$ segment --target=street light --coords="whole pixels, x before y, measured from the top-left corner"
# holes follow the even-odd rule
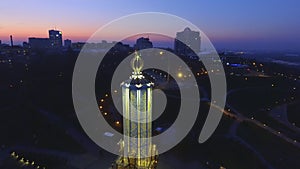
[[[180,72],[176,75],[180,78],[184,77],[182,76],[184,75]]]

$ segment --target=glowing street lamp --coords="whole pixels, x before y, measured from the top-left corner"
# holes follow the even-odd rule
[[[177,74],[178,78],[182,78],[183,76],[184,75],[180,72]]]

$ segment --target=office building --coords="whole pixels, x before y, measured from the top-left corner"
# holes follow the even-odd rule
[[[30,37],[28,40],[30,48],[33,50],[44,50],[49,48],[50,46],[50,42],[48,38],[40,38]]]
[[[70,39],[66,39],[65,41],[64,39],[64,47],[69,48],[73,47],[72,46],[72,41]]]

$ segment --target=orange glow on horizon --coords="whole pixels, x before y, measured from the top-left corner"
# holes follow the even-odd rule
[[[19,29],[21,28],[7,29],[2,29],[1,32],[0,36],[0,40],[5,41],[9,41],[10,35],[13,35],[14,41],[28,41],[28,38],[31,37],[44,38],[48,38],[48,30],[52,29],[56,29],[54,28],[41,28],[37,27],[39,28],[25,28]],[[62,31],[63,37],[63,39],[70,39],[74,42],[82,41],[86,41],[93,35],[96,30],[90,29],[84,29],[80,30],[76,29],[65,29],[55,28],[58,30]],[[159,41],[164,42],[173,41],[172,38],[161,35],[149,34],[141,34],[133,36],[132,36],[122,40],[122,41],[126,41],[135,42],[137,38],[144,37],[149,37],[151,42],[152,41]],[[119,39],[121,39],[121,37],[117,37],[113,32],[111,34],[103,36],[99,38],[99,43],[103,40],[111,41],[115,41]]]
[[[86,41],[97,29],[94,27],[82,27],[74,26],[70,25],[63,27],[47,26],[40,26],[44,24],[35,25],[27,25],[13,26],[9,23],[8,25],[4,27],[0,27],[0,39],[3,43],[7,43],[10,39],[10,35],[12,35],[15,42],[19,42],[28,41],[29,36],[30,37],[47,38],[49,37],[48,32],[48,30],[55,29],[62,31],[63,37],[63,39],[70,39],[74,42],[81,41]]]

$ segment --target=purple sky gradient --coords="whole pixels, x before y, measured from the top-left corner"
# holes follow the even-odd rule
[[[93,0],[54,0],[50,1],[30,0],[23,1],[15,0],[2,0],[0,7],[0,39],[4,43],[8,43],[9,39],[9,35],[13,35],[17,44],[27,40],[29,36],[40,37],[47,37],[47,29],[56,28],[62,31],[64,39],[71,39],[74,41],[84,41],[103,25],[113,20],[126,15],[139,12],[161,12],[173,14],[186,19],[190,21],[201,29],[210,39],[217,48],[234,49],[258,49],[283,50],[287,49],[294,50],[300,50],[300,45],[299,41],[300,37],[300,1],[296,0],[267,0],[263,1],[259,0],[246,1],[228,0],[217,0],[213,1],[203,0],[184,1],[164,0],[143,1],[139,0],[124,1],[124,0],[105,1]],[[109,41],[113,40],[113,35],[108,35],[104,38]]]

